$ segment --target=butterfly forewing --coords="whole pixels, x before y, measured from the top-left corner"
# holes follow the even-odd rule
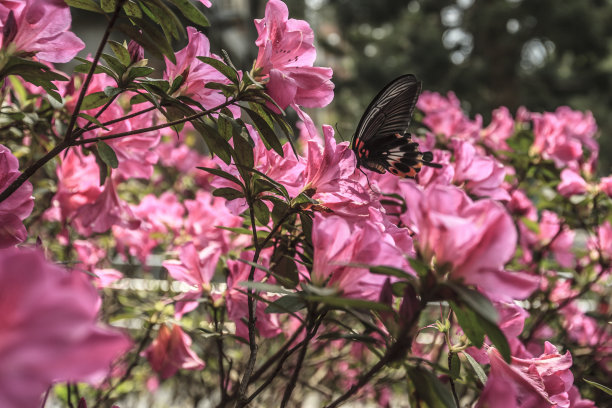
[[[374,99],[370,104],[366,110],[358,125],[353,142],[353,147],[360,141],[366,143],[376,136],[376,139],[392,136],[399,133],[401,136],[408,127],[421,89],[421,82],[417,80],[415,76],[411,74],[407,74],[399,77],[386,86]]]
[[[432,167],[442,167],[435,163],[431,163],[432,157],[431,152],[419,152],[418,143],[413,142],[410,135],[407,131],[417,101],[421,90],[421,83],[414,75],[408,74],[397,78],[389,84],[375,97],[366,110],[359,123],[354,137],[351,146],[357,157],[357,167],[362,166],[379,173],[390,172],[401,177],[409,177],[414,178],[421,168],[423,164]]]

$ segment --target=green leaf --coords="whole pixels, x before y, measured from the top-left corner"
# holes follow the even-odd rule
[[[459,299],[473,311],[481,317],[494,325],[499,321],[499,316],[497,311],[492,304],[491,301],[479,292],[475,290],[451,282],[447,282],[442,285],[449,287],[458,295]]]
[[[250,229],[244,228],[229,227],[221,226],[215,226],[215,228],[217,228],[229,231],[235,233],[245,235],[252,236],[252,232]]]
[[[95,2],[92,0],[65,0],[66,4],[73,7],[102,14],[104,14],[104,10]]]
[[[110,167],[116,169],[119,163],[116,155],[112,147],[103,141],[98,141],[96,144],[97,149],[101,159]]]
[[[117,0],[100,0],[100,2],[101,8],[106,12],[110,12],[108,13],[114,12],[117,6]]]
[[[99,169],[99,172],[100,186],[103,186],[110,172],[109,170],[109,166],[104,162],[100,155],[98,150],[96,149],[94,153],[95,158]]]
[[[94,109],[98,107],[102,106],[110,99],[103,91],[99,91],[91,94],[86,95],[83,100],[81,107],[81,110],[87,110]]]
[[[266,313],[294,313],[300,310],[305,308],[307,304],[305,300],[299,296],[293,295],[287,295],[278,299],[270,304],[265,310]]]
[[[322,340],[337,340],[342,339],[350,341],[354,341],[358,342],[376,344],[380,342],[380,340],[376,338],[364,334],[350,333],[334,332],[330,332],[317,337],[317,339]]]
[[[113,72],[117,73],[117,76],[120,77],[122,76],[126,69],[126,65],[122,64],[120,60],[108,54],[103,53],[101,56],[107,64],[112,70]]]
[[[243,192],[227,187],[223,187],[225,188],[218,188],[213,191],[213,196],[226,198],[226,199],[231,201],[232,200],[239,198],[243,198],[244,196]]]
[[[141,7],[145,14],[155,22],[160,25],[168,42],[172,42],[172,38],[179,39],[184,29],[181,22],[171,9],[160,0],[149,0],[145,2],[140,1]]]
[[[369,269],[371,273],[376,274],[382,275],[393,276],[403,279],[412,281],[416,278],[400,269],[388,266],[376,266],[374,267],[370,267]]]
[[[191,122],[195,128],[205,141],[211,153],[215,154],[228,165],[231,163],[231,153],[232,149],[228,142],[222,137],[214,127],[208,125],[200,120],[192,120]]]
[[[410,265],[417,274],[419,277],[424,278],[429,272],[429,268],[424,263],[417,259],[413,258],[409,258],[408,261]]]
[[[457,353],[453,353],[449,354],[451,355],[449,371],[451,378],[455,380],[459,378],[460,374],[461,366],[461,362]]]
[[[456,408],[452,395],[448,388],[443,385],[433,373],[420,366],[415,367],[409,367],[407,373],[414,386],[414,390],[420,400],[424,401],[427,405],[428,408]]]
[[[249,108],[243,107],[243,108],[248,114],[258,131],[261,137],[264,144],[269,151],[270,147],[282,157],[284,156],[282,145],[279,140],[273,129],[267,119],[263,117],[257,112]]]
[[[93,123],[103,129],[107,131],[109,131],[109,129],[103,126],[101,122],[96,118],[92,116],[85,113],[81,112],[78,116],[83,118]]]
[[[260,282],[247,281],[243,281],[238,283],[238,285],[243,287],[261,292],[274,293],[288,295],[295,295],[295,293],[284,288],[278,285],[274,285]]]
[[[601,390],[607,394],[610,395],[612,395],[612,389],[609,388],[603,385],[596,382],[585,379],[584,380],[584,381],[593,386]]]
[[[227,65],[223,62],[217,59],[209,57],[199,56],[197,58],[201,61],[211,66],[229,79],[232,83],[237,84],[239,83],[239,79],[236,70]]]
[[[92,66],[92,62],[85,59],[79,57],[75,57],[76,61],[77,60],[83,63],[76,66],[74,70],[77,72],[88,74]],[[112,70],[107,67],[98,64],[94,70],[94,74],[104,73],[108,75],[117,80],[117,76]]]
[[[483,386],[485,385],[487,381],[487,377],[482,367],[481,366],[472,356],[465,352],[462,352],[463,355],[466,359],[474,371],[477,377],[480,381]]]
[[[208,20],[204,14],[188,0],[170,0],[181,12],[184,16],[192,22],[201,26],[206,27],[210,25]]]
[[[450,300],[450,305],[456,316],[459,324],[466,335],[473,345],[477,348],[481,348],[484,343],[485,333],[484,329],[480,325],[476,313],[464,306],[463,307]]]
[[[480,318],[478,323],[484,328],[485,332],[489,339],[493,344],[507,363],[510,364],[511,360],[511,352],[509,344],[504,334],[499,327],[495,324],[488,321],[484,319]]]
[[[254,159],[253,146],[242,136],[240,131],[234,131],[233,139],[234,143],[234,158],[236,163],[241,165],[247,172],[254,167]]]
[[[269,222],[270,216],[270,212],[266,204],[262,201],[255,201],[253,204],[254,210],[254,214],[257,221],[263,225],[267,225]]]
[[[131,17],[140,18],[143,16],[142,11],[138,5],[132,0],[129,0],[124,3],[123,8],[123,9],[127,16]]]
[[[131,64],[131,58],[129,53],[127,49],[121,44],[112,40],[107,42],[108,43],[116,57],[123,66],[127,66]]]
[[[355,308],[376,311],[392,311],[391,307],[385,304],[361,299],[348,298],[336,296],[305,295],[305,299],[309,301],[321,303],[341,309],[350,308]]]
[[[216,176],[224,178],[237,184],[244,188],[244,186],[240,180],[234,176],[220,169],[203,167],[196,167],[199,169],[203,170]]]
[[[176,60],[173,48],[172,47],[166,37],[159,32],[158,28],[145,19],[133,17],[131,19],[137,27],[126,23],[122,23],[118,25],[118,29],[154,55],[160,57],[165,56],[176,65]]]

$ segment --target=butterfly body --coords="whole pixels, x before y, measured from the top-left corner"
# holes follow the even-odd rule
[[[407,132],[417,100],[421,90],[421,84],[412,73],[397,78],[380,91],[367,108],[360,121],[355,134],[351,143],[351,147],[357,157],[357,167],[363,166],[368,169],[382,174],[386,171],[401,177],[415,178],[423,165],[434,167],[442,167],[438,164],[431,162],[433,155],[429,152],[420,152],[418,143],[412,141],[411,134]]]

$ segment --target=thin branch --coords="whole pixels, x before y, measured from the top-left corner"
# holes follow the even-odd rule
[[[119,0],[116,5],[115,10],[107,26],[92,62],[90,69],[80,91],[78,98],[67,128],[65,139],[69,141],[73,139],[72,134],[81,107],[87,91],[93,77],[94,73],[109,37],[112,29],[118,18],[122,7],[126,0]]]

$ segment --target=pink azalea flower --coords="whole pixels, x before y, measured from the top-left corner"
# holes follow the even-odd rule
[[[227,253],[229,250],[249,245],[249,238],[242,235],[235,237],[228,231],[217,227],[222,226],[232,228],[236,228],[242,226],[243,219],[240,217],[231,213],[230,209],[226,206],[227,200],[220,197],[214,197],[209,191],[199,190],[194,200],[185,200],[184,204],[187,209],[188,214],[185,222],[185,229],[198,249],[203,249],[211,245],[217,246],[221,249],[222,253]]]
[[[503,267],[514,255],[517,238],[516,230],[511,217],[499,203],[489,199],[485,199],[474,202],[461,190],[453,186],[432,185],[423,190],[410,180],[400,184],[400,191],[407,204],[407,212],[399,218],[416,233],[416,245],[427,261],[435,257],[437,265],[442,266],[446,265],[451,266],[450,276],[467,284],[476,286],[493,300],[523,299],[536,289],[539,278],[525,273],[504,271]]]
[[[580,112],[574,111],[567,107],[560,107],[554,113],[546,112],[542,114],[531,114],[532,121],[533,119],[535,140],[532,148],[536,152],[542,154],[544,158],[553,159],[557,168],[568,166],[576,171],[582,163],[584,165],[584,170],[593,173],[595,162],[598,155],[599,147],[594,138],[597,128],[591,113],[584,114]],[[587,162],[583,163],[583,146],[589,150],[590,156]]]
[[[69,30],[71,23],[70,9],[63,1],[51,0],[26,0],[24,1],[3,1],[0,5],[0,27],[4,33],[2,40],[2,49],[6,50],[12,43],[18,53],[33,54],[40,60],[50,62],[64,63],[73,59],[79,51],[85,47],[84,43]]]
[[[299,106],[312,108],[317,107],[323,107],[330,103],[333,98],[334,85],[331,81],[332,73],[331,68],[313,67],[316,56],[316,51],[313,44],[314,40],[314,34],[308,23],[302,20],[289,19],[288,7],[280,0],[269,0],[266,6],[264,19],[254,20],[259,35],[255,44],[260,48],[254,67],[255,76],[268,81],[266,87],[269,94],[283,110],[290,104],[305,123],[311,136],[317,133],[309,116],[301,110]]]
[[[94,242],[83,240],[77,240],[72,243],[81,264],[76,266],[77,271],[82,268],[96,276],[92,277],[92,281],[96,287],[101,288],[108,287],[114,282],[122,278],[123,274],[115,269],[107,268],[98,269],[97,264],[105,259],[106,259],[106,251],[93,243]]]
[[[539,226],[539,233],[537,236],[538,241],[543,245],[547,245],[553,253],[558,263],[564,267],[571,267],[574,262],[574,255],[571,250],[574,239],[575,233],[562,225],[561,221],[556,213],[549,211],[542,211],[541,220]]]
[[[340,182],[349,178],[355,171],[355,158],[347,143],[336,144],[334,137],[334,132],[333,127],[324,124],[323,129],[323,146],[318,138],[311,138],[307,143],[307,158],[305,172],[304,190],[314,189],[315,192],[321,193],[338,191]]]
[[[503,165],[491,157],[485,156],[478,154],[474,146],[469,141],[453,140],[453,146],[455,153],[455,181],[460,182],[465,182],[465,188],[471,193],[477,196],[484,197],[488,197],[495,200],[510,200],[509,194],[501,186],[505,176],[506,172]]]
[[[62,221],[72,219],[79,208],[86,204],[94,203],[100,195],[103,189],[100,185],[98,166],[93,155],[83,155],[79,149],[70,149],[66,155],[62,159],[61,163],[56,170],[58,181],[57,191],[52,200],[52,209],[47,211],[46,216],[50,219],[58,221]]]
[[[596,237],[590,239],[587,244],[588,244],[589,249],[593,249],[601,252],[604,259],[612,259],[612,227],[609,221],[606,221],[596,229]]]
[[[494,150],[510,150],[509,146],[507,145],[506,140],[514,134],[514,121],[508,109],[503,106],[493,111],[491,123],[485,128],[481,132],[480,136],[485,145]]]
[[[482,128],[482,117],[477,116],[474,121],[465,116],[460,106],[460,102],[453,92],[449,92],[446,98],[435,92],[424,91],[421,95],[417,103],[417,107],[424,112],[425,116],[422,122],[427,126],[436,134],[440,134],[446,136],[447,138],[456,137],[463,140],[470,140],[474,141],[478,139]]]
[[[34,206],[34,201],[32,195],[33,188],[31,183],[28,181],[23,184],[5,200],[0,203],[0,248],[4,248],[12,246],[24,241],[27,236],[27,232],[22,222],[25,218],[29,216]],[[20,174],[19,169],[19,163],[17,159],[6,146],[0,145],[0,192],[4,191]]]
[[[568,392],[569,401],[570,403],[569,408],[597,408],[594,403],[594,402],[590,400],[582,399],[580,395],[577,387],[573,385]]]
[[[162,379],[166,379],[174,375],[179,369],[194,370],[200,370],[204,368],[205,364],[190,347],[192,342],[189,336],[183,331],[179,325],[174,324],[171,330],[167,325],[161,324],[158,335],[152,343],[143,353],[148,360],[153,370],[157,372]]]
[[[227,260],[227,265],[229,269],[229,275],[227,281],[228,288],[226,294],[226,301],[228,318],[236,324],[236,335],[246,339],[248,338],[248,328],[244,319],[248,319],[248,299],[246,293],[247,288],[239,285],[239,283],[248,281],[251,266],[243,262],[231,260]],[[256,327],[259,334],[263,337],[268,338],[275,337],[282,333],[281,327],[277,314],[265,313],[267,306],[265,302],[258,301],[256,307]],[[269,251],[259,258],[258,263],[265,267],[269,267]],[[254,281],[259,282],[263,280],[266,276],[265,272],[259,269],[255,269]],[[253,253],[246,252],[241,255],[241,259],[249,260],[253,260]],[[275,296],[269,296],[260,292],[258,295],[270,300],[274,300]],[[267,283],[275,283],[273,279]]]
[[[209,8],[213,5],[212,4],[210,0],[199,0],[201,4],[202,4],[206,7]]]
[[[475,408],[536,408],[569,407],[568,391],[572,388],[573,376],[569,369],[572,364],[572,358],[569,351],[564,355],[560,355],[555,347],[546,341],[544,353],[539,358],[523,359],[512,357],[512,364],[508,365],[495,348],[489,347],[488,352],[491,368],[485,387]]]
[[[607,176],[609,177],[602,177],[600,180],[599,189],[603,192],[610,197],[612,197],[612,176]]]
[[[373,300],[377,300],[386,279],[384,275],[371,274],[367,268],[351,265],[358,264],[376,266],[384,265],[408,270],[408,265],[401,251],[394,245],[395,241],[389,236],[377,225],[367,220],[362,220],[354,223],[336,215],[324,217],[317,212],[313,225],[312,239],[314,250],[314,259],[311,277],[313,284],[329,286],[339,289],[345,296]]]
[[[42,394],[55,382],[70,381],[83,381],[94,382],[103,379],[110,369],[112,362],[130,348],[130,342],[124,334],[101,326],[96,322],[101,299],[83,274],[65,270],[46,261],[41,251],[31,250],[5,249],[0,251],[0,304],[4,314],[0,322],[0,407],[39,407]]]
[[[164,261],[163,265],[174,279],[198,286],[199,288],[208,287],[213,276],[221,253],[220,248],[215,245],[211,245],[200,251],[197,250],[193,243],[187,243],[180,248],[180,261],[172,260]]]
[[[569,197],[573,195],[577,195],[586,193],[588,185],[586,181],[576,172],[569,168],[565,168],[561,173],[561,181],[557,188],[560,194],[566,197]]]
[[[146,262],[146,258],[157,245],[162,241],[162,237],[173,237],[178,234],[183,224],[182,217],[185,211],[184,207],[178,201],[176,195],[171,192],[165,192],[158,198],[151,194],[145,196],[137,206],[130,206],[130,209],[134,215],[140,222],[138,229],[131,228],[130,224],[126,226],[117,225],[113,226],[113,235],[117,241],[118,249],[122,252],[128,251],[132,256],[136,256],[144,265]]]
[[[210,57],[221,60],[220,57],[210,52],[210,44],[208,38],[202,33],[192,27],[187,27],[188,43],[186,47],[176,53],[176,65],[165,57],[166,69],[164,72],[164,79],[168,81],[172,84],[177,77],[182,76],[183,80],[182,84],[178,90],[173,96],[185,96],[190,98],[201,104],[204,108],[209,109],[213,108],[225,102],[227,98],[217,90],[206,88],[205,85],[211,82],[229,84],[229,80],[222,74],[210,65],[203,62],[196,58],[200,56],[205,57]],[[235,117],[240,117],[240,109],[234,106],[229,107]]]
[[[141,222],[134,215],[128,205],[120,199],[117,193],[115,183],[112,178],[108,178],[105,184],[104,189],[94,202],[85,204],[77,210],[73,221],[76,229],[81,234],[88,237],[94,233],[102,233],[107,231],[116,225],[132,229],[137,228]]]

